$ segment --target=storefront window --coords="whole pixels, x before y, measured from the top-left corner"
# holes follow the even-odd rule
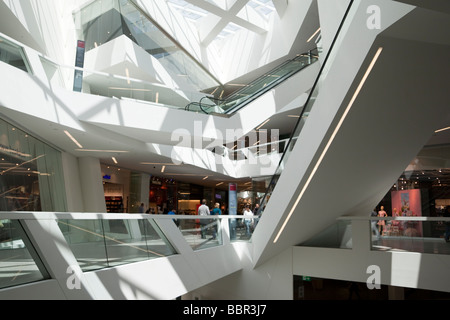
[[[438,217],[442,216],[446,207],[450,205],[450,127],[444,130],[438,129],[428,142],[411,162],[389,191],[377,206],[376,211],[379,212],[382,206],[388,217],[402,216],[407,217],[418,217],[422,216],[431,217]],[[424,224],[420,222],[415,222],[404,226],[400,233],[407,236],[439,238],[443,236],[445,229],[445,225],[440,222],[432,222]]]
[[[149,203],[150,213],[161,214],[166,214],[169,210],[174,209],[178,210],[177,195],[177,183],[175,180],[154,176],[152,176],[150,180],[150,184]]]
[[[65,195],[60,152],[40,141],[14,126],[0,119],[0,211],[66,211],[66,199]]]

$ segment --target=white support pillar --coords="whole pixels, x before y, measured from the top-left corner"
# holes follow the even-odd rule
[[[107,213],[106,208],[103,185],[102,180],[101,168],[99,159],[94,158],[86,157],[84,158],[79,158],[78,162],[82,194],[83,198],[84,210],[86,212],[90,212]]]

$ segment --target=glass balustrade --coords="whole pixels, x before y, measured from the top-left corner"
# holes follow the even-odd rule
[[[164,220],[167,221],[167,216],[161,217],[153,216],[148,218],[123,219],[111,217],[104,219],[56,219],[57,223],[67,243],[83,272],[91,271],[178,254],[171,242],[181,239],[172,232],[165,234],[159,224]],[[51,278],[35,249],[41,244],[32,242],[33,235],[28,235],[19,220],[2,219],[0,225],[0,289]],[[229,234],[231,243],[238,241],[249,242],[259,217],[247,219],[241,216],[200,217],[179,215],[174,216],[173,220],[181,235],[187,243],[194,251],[217,247],[224,245],[225,234]]]
[[[27,59],[24,52],[22,48],[14,43],[0,36],[0,61],[8,64],[26,72],[31,73],[31,69]]]
[[[42,265],[21,225],[17,220],[4,219],[0,221],[0,288],[5,288],[24,284],[42,280],[48,277],[44,268]]]
[[[181,87],[188,87],[195,91],[200,91],[220,85],[219,83],[195,58],[190,55],[189,51],[183,48],[157,25],[155,21],[140,7],[131,1],[125,0],[104,0],[89,3],[74,14],[79,40],[85,40],[87,51],[92,50],[122,35],[126,36],[159,61],[164,68]]]
[[[238,241],[250,241],[253,233],[259,221],[259,217],[257,216],[250,218],[243,218],[238,216],[235,218],[230,218],[228,222],[229,227],[230,239],[231,242]]]
[[[289,60],[246,85],[241,89],[233,93],[225,99],[219,99],[210,95],[209,96],[205,96],[197,102],[192,102],[187,105],[185,109],[189,111],[196,111],[206,113],[221,113],[230,114],[235,112],[263,94],[289,78],[306,67],[319,60],[317,49],[315,49],[303,54],[299,55],[293,59]]]
[[[184,238],[189,245],[194,251],[219,246],[223,244],[222,232],[221,223],[219,219],[215,218],[202,218],[198,217],[194,219],[185,219],[180,221],[179,228]]]
[[[450,224],[450,219],[448,218],[445,220],[437,217],[415,218],[401,217],[393,219],[392,217],[383,219],[371,219],[372,226],[371,239],[371,250],[378,251],[400,251],[436,254],[450,254],[450,245],[445,241],[444,236],[447,224]]]
[[[175,250],[155,223],[151,220],[142,219],[142,220],[105,219],[99,220],[67,220],[58,220],[59,225],[82,270],[85,271],[93,270],[162,257],[170,256],[176,253]]]

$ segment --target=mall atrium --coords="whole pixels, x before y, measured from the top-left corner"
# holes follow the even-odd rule
[[[450,245],[445,236],[450,232],[450,107],[450,2],[437,0],[64,0],[0,0],[0,299],[123,300],[285,300],[346,299],[356,285],[363,299],[407,299],[436,297],[450,299]],[[210,210],[217,207],[221,214],[207,217],[196,215],[204,198]]]

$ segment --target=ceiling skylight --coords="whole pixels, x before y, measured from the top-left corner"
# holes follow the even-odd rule
[[[250,6],[254,9],[260,14],[264,17],[267,18],[271,13],[275,11],[275,8],[273,3],[272,0],[250,0],[248,3],[249,7]]]
[[[195,22],[199,19],[208,15],[208,12],[205,10],[195,6],[183,0],[167,0],[170,6],[174,8],[179,12],[187,19]]]

